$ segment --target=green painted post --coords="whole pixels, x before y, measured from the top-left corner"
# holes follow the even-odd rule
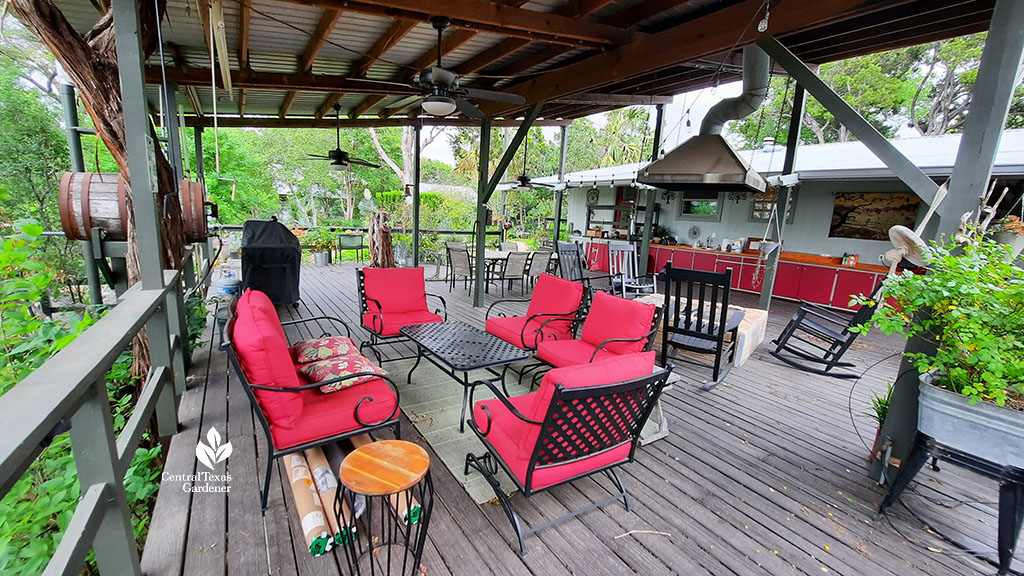
[[[185,377],[191,365],[191,352],[188,340],[187,315],[188,311],[184,299],[181,280],[177,277],[173,283],[173,288],[168,294],[166,301],[168,318],[179,320],[170,324],[170,338],[177,337],[179,344],[179,352],[175,354],[172,349],[172,363],[176,396],[180,396],[185,390]]]
[[[140,575],[141,571],[135,538],[124,491],[123,480],[117,472],[116,442],[105,380],[101,378],[90,387],[81,405],[72,417],[70,436],[81,491],[84,495],[92,485],[108,485],[113,496],[107,503],[95,534],[93,548],[100,573],[105,576],[116,575]]]
[[[563,203],[565,191],[562,189],[557,189],[553,191],[554,197],[554,218],[553,247],[557,247],[560,236],[560,229],[563,211]],[[559,184],[563,183],[565,179],[567,149],[568,143],[568,125],[562,125],[560,132],[560,143],[558,173],[558,180]]]
[[[484,302],[485,277],[486,267],[484,255],[486,248],[487,209],[486,204],[487,200],[489,176],[488,172],[489,164],[491,119],[484,117],[481,122],[481,128],[479,152],[479,175],[477,201],[476,230],[475,280],[474,307],[482,307]]]
[[[177,99],[177,83],[169,81],[165,95],[165,110],[166,132],[168,140],[167,151],[168,158],[174,170],[176,186],[180,186],[179,181],[184,178],[183,160],[179,126],[177,112],[178,108]]]
[[[412,237],[413,259],[413,266],[417,268],[420,264],[420,192],[421,170],[421,124],[414,127],[415,140],[414,161],[413,211],[413,233]]]
[[[637,270],[638,274],[646,273],[646,264],[649,259],[651,235],[656,205],[656,190],[648,188],[646,192],[645,217],[642,233],[639,259],[641,270]],[[664,115],[664,104],[659,104],[656,108],[656,120],[651,159],[652,163],[658,159],[662,142]]]
[[[58,84],[64,115],[65,129],[69,152],[71,168],[72,172],[84,172],[85,168],[78,117],[75,90],[71,84]],[[86,276],[90,291],[90,302],[94,305],[102,305],[102,291],[98,268],[95,261],[95,255],[91,241],[84,240],[79,242],[82,250]]]
[[[162,205],[156,195],[156,175],[150,171],[157,144],[149,135],[149,122],[145,93],[138,4],[133,0],[113,0],[112,5],[124,120],[125,142],[135,218],[138,254],[142,287],[147,290],[162,290],[164,286],[163,255],[158,218]],[[152,315],[146,324],[152,366],[166,366],[173,369],[169,327],[168,306],[163,306]],[[158,430],[161,436],[177,433],[177,416],[176,403],[173,388],[164,387],[156,406]]]

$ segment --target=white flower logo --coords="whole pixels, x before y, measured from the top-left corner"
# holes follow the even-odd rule
[[[200,440],[196,448],[196,452],[197,460],[213,471],[216,464],[225,460],[232,454],[232,447],[230,442],[225,442],[221,444],[222,438],[215,428],[211,427],[207,434],[208,446]]]

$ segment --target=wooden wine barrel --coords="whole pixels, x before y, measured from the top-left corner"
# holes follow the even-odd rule
[[[93,227],[99,227],[105,231],[105,240],[127,240],[128,201],[129,188],[126,181],[118,173],[70,172],[63,175],[60,186],[59,205],[62,227],[67,238],[78,240],[90,240]],[[208,234],[202,185],[197,182],[182,180],[179,186],[179,198],[182,209],[186,243],[205,242]]]

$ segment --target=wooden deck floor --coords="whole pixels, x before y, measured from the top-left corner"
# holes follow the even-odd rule
[[[619,472],[632,498],[632,512],[614,503],[527,538],[528,554],[522,558],[511,547],[512,531],[497,505],[476,505],[444,466],[434,466],[436,501],[423,563],[427,574],[715,574],[995,574],[995,568],[964,551],[964,547],[994,559],[996,485],[952,466],[922,473],[903,499],[909,508],[897,506],[884,518],[873,511],[884,493],[868,475],[866,456],[875,429],[867,417],[870,396],[895,375],[901,342],[874,335],[861,339],[849,354],[864,369],[878,362],[852,392],[850,382],[808,375],[783,366],[764,352],[767,343],[743,366],[733,370],[725,384],[709,392],[679,384],[663,398],[671,436],[638,450],[637,461]],[[196,474],[195,446],[211,426],[226,432],[234,451],[226,463],[230,492],[188,493],[173,478],[163,481],[143,558],[146,574],[269,574],[298,575],[339,574],[343,563],[333,553],[316,559],[307,554],[288,487],[275,467],[267,516],[260,514],[259,493],[265,448],[245,395],[229,368],[225,354],[211,345],[197,352],[180,409],[184,428],[172,441],[164,474]],[[354,265],[302,268],[302,305],[296,310],[282,309],[282,316],[338,315],[358,326]],[[513,497],[525,523],[534,526],[608,494],[605,485],[587,479],[531,498]],[[483,309],[473,309],[465,292],[432,282],[427,290],[447,298],[449,316],[483,326]],[[772,309],[767,341],[779,333],[795,306],[779,301]],[[402,436],[424,443],[406,419]],[[938,537],[932,529],[956,539],[961,549]]]

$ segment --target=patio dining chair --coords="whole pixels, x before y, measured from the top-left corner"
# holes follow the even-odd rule
[[[352,372],[311,383],[298,373],[283,327],[315,321],[328,321],[343,328],[347,338],[351,336],[347,324],[338,318],[320,317],[281,322],[271,301],[263,292],[248,290],[231,305],[231,314],[222,335],[222,344],[264,433],[268,450],[261,501],[262,511],[266,511],[273,463],[280,457],[380,429],[392,428],[396,436],[400,438],[399,391],[387,374],[365,371],[365,357],[347,364]],[[322,392],[325,386],[337,389],[329,393]]]
[[[379,364],[386,362],[414,358],[416,355],[384,359],[378,347],[384,344],[393,344],[410,341],[399,331],[403,326],[447,321],[447,309],[445,300],[440,295],[426,294],[424,268],[365,268],[356,270],[363,326],[371,338],[360,345],[360,351],[364,348],[371,349]],[[431,311],[427,302],[428,295],[440,301],[441,307]]]
[[[531,288],[537,283],[541,275],[546,273],[552,258],[552,252],[549,250],[540,250],[531,253],[530,260],[527,269],[526,276]]]
[[[357,261],[363,261],[363,250],[368,249],[364,241],[363,235],[359,234],[340,234],[337,238],[337,245],[339,260],[343,257],[343,251],[350,250],[356,250]]]
[[[582,251],[579,244],[559,242],[557,248],[559,273],[562,278],[581,283],[587,288],[585,296],[589,302],[594,291],[593,282],[601,280],[608,280],[610,289],[611,275],[587,275],[584,271],[584,260]]]
[[[471,293],[474,278],[473,271],[473,262],[468,249],[464,244],[460,247],[447,247],[449,270],[448,276],[449,286],[449,292],[452,292],[459,277],[463,278],[464,284],[464,289],[468,289]]]
[[[728,269],[723,273],[710,272],[666,266],[662,272],[665,284],[664,324],[662,343],[662,365],[677,360],[712,368],[712,380],[702,386],[704,390],[709,390],[724,380],[733,365],[736,353],[739,325],[744,316],[743,310],[729,310],[732,269]],[[696,355],[713,355],[713,362],[709,365],[693,357]],[[681,350],[685,354],[675,354]]]
[[[657,282],[655,274],[639,274],[639,270],[636,249],[632,244],[621,242],[608,243],[609,269],[613,291],[624,297],[635,297],[646,294],[657,294]]]
[[[517,251],[519,248],[517,242],[499,242],[499,249],[502,251],[509,251],[507,252]]]
[[[515,281],[521,283],[521,295],[525,293],[525,277],[530,257],[530,252],[518,252],[514,251],[509,253],[504,261],[500,263],[500,267],[495,267],[491,280],[495,281],[501,285],[501,291],[503,297],[504,295],[505,285],[507,282],[510,292]]]
[[[665,385],[670,371],[655,368],[654,351],[620,356],[594,363],[551,370],[545,376],[538,391],[507,399],[490,381],[476,382],[489,388],[496,399],[475,402],[469,426],[487,449],[482,455],[467,453],[464,471],[467,476],[471,468],[481,473],[492,488],[516,535],[520,554],[526,555],[524,536],[620,499],[629,511],[628,494],[615,471],[616,467],[633,461],[641,431]],[[499,467],[513,482],[525,498],[567,483],[603,473],[615,488],[608,497],[538,526],[524,530],[511,499],[496,477]]]

